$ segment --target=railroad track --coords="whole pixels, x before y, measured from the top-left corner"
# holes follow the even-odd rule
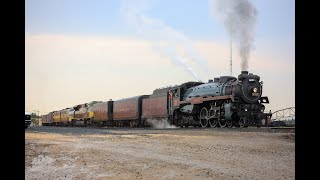
[[[270,127],[270,129],[295,129],[295,127]]]
[[[190,132],[206,132],[210,131],[223,132],[255,132],[276,133],[295,133],[295,128],[293,127],[264,127],[256,128],[258,127],[238,128],[206,128],[192,127],[184,128],[186,127],[180,128],[181,127],[173,128],[157,128],[149,127],[139,128],[121,127],[123,128],[117,127],[67,127],[45,126],[32,126],[29,128],[25,130],[28,131],[44,131],[42,132],[50,131],[58,133],[61,131],[65,131],[70,132],[77,131],[81,132],[84,131],[90,133],[97,131],[101,132],[108,131],[123,132],[121,131],[136,132],[156,132],[160,131],[173,132],[185,132],[183,131]]]

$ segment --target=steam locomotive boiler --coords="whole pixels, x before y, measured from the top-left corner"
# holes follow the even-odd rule
[[[242,71],[238,78],[231,76],[222,76],[218,78],[214,78],[214,82],[210,79],[208,83],[200,83],[192,82],[186,83],[180,86],[174,87],[169,90],[169,97],[168,108],[169,118],[172,124],[180,126],[189,126],[189,125],[205,127],[214,127],[218,126],[223,127],[231,127],[234,125],[238,127],[246,127],[250,125],[261,126],[265,107],[262,103],[269,103],[268,97],[262,97],[262,88],[263,82],[260,82],[260,77],[246,71]]]

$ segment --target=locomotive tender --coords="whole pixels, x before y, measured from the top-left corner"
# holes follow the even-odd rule
[[[147,120],[156,121],[160,119],[168,119],[171,124],[182,127],[194,126],[207,127],[230,127],[235,126],[240,127],[257,126],[261,126],[262,120],[266,118],[265,107],[262,103],[269,103],[268,97],[262,95],[262,89],[263,83],[258,75],[255,75],[246,71],[242,71],[238,78],[231,76],[222,76],[206,83],[200,82],[187,82],[180,85],[154,90],[152,95],[143,95],[112,101],[95,101],[75,106],[58,111],[51,112],[43,116],[43,125],[61,125],[74,126],[78,125],[85,126],[115,126],[120,127],[124,126],[137,127],[145,127],[150,125]]]

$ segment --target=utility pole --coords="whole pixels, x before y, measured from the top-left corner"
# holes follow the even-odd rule
[[[230,33],[230,74],[232,77],[232,33]]]

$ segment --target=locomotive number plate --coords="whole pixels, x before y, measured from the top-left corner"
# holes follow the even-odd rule
[[[259,93],[252,93],[252,96],[259,96]]]

